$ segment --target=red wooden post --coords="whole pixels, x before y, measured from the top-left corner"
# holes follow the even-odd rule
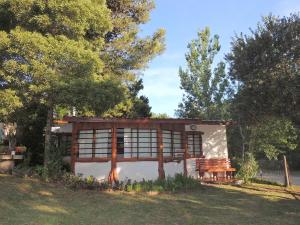
[[[112,130],[112,146],[111,163],[111,171],[109,177],[109,181],[111,184],[118,181],[117,168],[117,143],[116,127],[117,126],[113,125]]]
[[[72,138],[71,155],[71,170],[75,175],[75,162],[77,157],[78,147],[78,127],[76,122],[73,122],[72,125]]]
[[[187,159],[188,149],[187,140],[187,136],[184,130],[182,134],[183,140],[182,144],[183,146],[184,152],[183,157],[184,155],[184,169],[183,167],[184,176],[187,176],[188,175],[187,170]]]
[[[157,134],[158,140],[158,167],[159,179],[164,179],[165,177],[164,167],[163,156],[163,142],[162,131],[160,126],[158,126],[157,130],[158,136]]]

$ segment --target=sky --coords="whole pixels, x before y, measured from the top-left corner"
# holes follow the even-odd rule
[[[230,51],[230,43],[235,34],[245,33],[249,35],[249,28],[255,29],[258,22],[261,21],[262,16],[266,16],[270,14],[281,16],[287,16],[291,13],[300,11],[300,0],[228,0],[224,1],[220,0],[155,0],[156,7],[151,13],[151,18],[149,22],[141,26],[141,36],[151,35],[159,28],[164,28],[166,31],[166,48],[164,53],[154,58],[143,72],[144,89],[141,93],[149,98],[150,104],[153,113],[165,113],[174,118],[174,113],[182,98],[183,93],[180,87],[180,82],[178,74],[178,70],[181,65],[185,69],[185,54],[187,51],[187,45],[191,40],[196,38],[197,32],[208,26],[211,30],[211,34],[218,34],[220,37],[221,50],[218,56],[218,60],[222,60],[225,54]]]

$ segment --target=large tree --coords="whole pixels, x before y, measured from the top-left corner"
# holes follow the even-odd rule
[[[124,79],[127,87],[126,98],[122,102],[106,112],[102,116],[119,117],[147,117],[151,115],[147,97],[143,96],[138,97],[138,92],[143,88],[142,81],[140,78],[141,71],[147,66],[149,61],[155,56],[163,52],[164,48],[164,35],[165,33],[163,29],[158,29],[152,36],[141,37],[138,35],[140,30],[140,25],[147,23],[150,18],[150,12],[154,9],[155,5],[153,0],[107,0],[107,5],[112,13],[112,19],[111,19],[113,28],[105,36],[105,52],[103,52],[102,57],[106,63],[104,69],[107,73],[111,73],[116,75],[120,78]]]
[[[136,15],[130,9],[123,11],[123,21],[120,14],[114,13],[111,5],[103,0],[94,1],[90,0],[59,1],[51,0],[24,0],[18,1],[0,0],[0,91],[4,94],[14,93],[16,105],[9,107],[13,109],[21,105],[18,101],[26,105],[32,102],[38,102],[46,106],[48,110],[45,144],[44,164],[47,165],[50,147],[50,136],[53,114],[53,110],[56,106],[75,107],[80,111],[93,113],[99,115],[112,108],[123,99],[126,91],[126,81],[130,78],[135,81],[135,73],[131,72],[141,68],[158,52],[162,49],[162,32],[146,39],[137,39],[137,30],[133,24],[140,24],[139,20],[130,22],[124,18]],[[121,6],[130,2],[129,6],[141,6],[140,12],[146,12],[143,7],[146,1],[125,1],[111,1],[116,5],[116,11],[121,10],[117,3]],[[137,64],[138,58],[141,62],[141,66],[129,66]],[[115,29],[119,27],[123,29]]]
[[[295,14],[288,17],[279,18],[271,15],[264,18],[260,24],[247,35],[242,34],[237,36],[233,39],[231,52],[226,56],[230,66],[229,74],[232,80],[239,82],[238,92],[235,99],[235,109],[242,118],[243,121],[249,121],[254,122],[263,116],[286,116],[299,123],[300,123],[300,94],[299,90],[300,86],[300,46],[299,42],[300,32],[300,21],[299,14]]]
[[[263,17],[263,21],[254,29],[252,29],[250,34],[244,34],[238,35],[233,38],[231,51],[226,57],[229,64],[229,77],[238,84],[237,92],[232,103],[232,114],[238,122],[238,130],[242,139],[242,149],[256,152],[269,158],[275,158],[280,154],[288,152],[296,148],[295,141],[296,136],[295,129],[290,120],[296,123],[300,124],[300,94],[299,90],[300,86],[300,47],[299,43],[300,31],[300,22],[299,13],[282,18],[271,16]],[[231,136],[232,139],[238,136]]]
[[[205,29],[199,32],[197,39],[191,41],[188,45],[188,51],[186,55],[187,69],[185,70],[181,68],[179,69],[179,73],[181,84],[181,88],[185,92],[176,114],[180,117],[210,119],[225,119],[227,116],[227,104],[226,99],[229,94],[229,84],[225,70],[225,63],[221,61],[215,65],[214,59],[220,50],[219,37],[215,34],[211,39],[210,34],[210,30],[207,26]]]

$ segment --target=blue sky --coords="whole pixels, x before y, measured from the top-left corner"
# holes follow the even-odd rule
[[[141,35],[146,35],[151,34],[160,27],[166,29],[166,49],[162,55],[158,56],[150,63],[148,68],[143,72],[144,90],[141,92],[149,98],[152,111],[156,113],[166,113],[170,116],[174,116],[174,112],[182,98],[182,92],[179,87],[180,83],[178,75],[178,70],[179,66],[185,67],[185,55],[188,42],[196,37],[197,32],[207,26],[211,27],[211,33],[220,35],[221,49],[219,59],[221,59],[226,53],[230,51],[230,42],[235,33],[249,33],[249,28],[255,28],[257,23],[260,21],[262,16],[266,16],[270,13],[281,16],[288,15],[292,12],[300,11],[300,0],[228,0],[224,1],[218,0],[156,0],[156,7],[151,14],[151,20],[146,24],[141,27]]]

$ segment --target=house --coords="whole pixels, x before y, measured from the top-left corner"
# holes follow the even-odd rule
[[[211,159],[227,159],[228,155],[226,133],[226,126],[228,122],[215,120],[185,119],[110,119],[79,117],[65,117],[64,121],[68,123],[52,128],[53,133],[60,134],[60,137],[67,136],[71,139],[71,165],[72,171],[76,174],[80,174],[85,177],[91,175],[95,177],[99,180],[106,180],[113,181],[129,179],[139,181],[144,180],[152,180],[169,176],[173,176],[177,173],[181,173],[188,176],[198,177],[199,172],[196,171],[196,160],[200,158]]]

